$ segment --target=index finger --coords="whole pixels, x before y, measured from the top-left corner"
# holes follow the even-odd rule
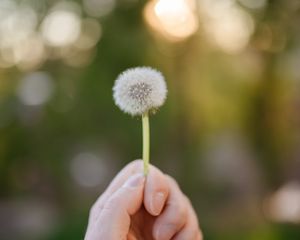
[[[91,209],[90,216],[90,220],[94,218],[98,215],[107,199],[118,189],[122,186],[125,181],[132,175],[136,174],[137,173],[141,173],[143,168],[143,162],[140,160],[135,160],[126,165],[114,178],[112,181],[103,193],[96,201],[94,204]]]

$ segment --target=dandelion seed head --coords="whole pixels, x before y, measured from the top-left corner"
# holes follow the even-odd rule
[[[149,67],[135,67],[127,70],[120,74],[116,80],[113,89],[113,95],[116,105],[123,111],[134,116],[143,114],[148,111],[153,112],[161,106],[162,106],[166,98],[167,92],[166,84],[163,75],[158,71]]]

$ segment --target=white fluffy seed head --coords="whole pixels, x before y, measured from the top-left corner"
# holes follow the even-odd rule
[[[134,116],[143,114],[149,111],[153,112],[163,105],[166,98],[167,93],[167,89],[165,81],[163,75],[158,71],[149,67],[135,67],[127,70],[120,74],[116,80],[113,89],[113,96],[116,104],[121,110]]]

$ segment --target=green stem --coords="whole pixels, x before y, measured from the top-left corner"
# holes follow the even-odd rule
[[[149,119],[148,112],[147,112],[142,115],[143,134],[143,154],[144,170],[144,174],[145,176],[148,174],[149,170],[149,165],[150,147],[150,134]]]

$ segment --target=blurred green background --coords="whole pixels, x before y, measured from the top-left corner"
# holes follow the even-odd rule
[[[300,0],[294,0],[101,0],[64,1],[54,0],[0,0],[0,239],[44,240],[83,239],[90,207],[118,171],[127,163],[141,156],[141,121],[124,114],[115,106],[112,97],[112,86],[119,73],[129,67],[147,65],[161,70],[166,78],[169,90],[167,102],[151,120],[151,162],[177,179],[183,190],[191,198],[198,215],[206,240],[300,240],[300,22]]]

